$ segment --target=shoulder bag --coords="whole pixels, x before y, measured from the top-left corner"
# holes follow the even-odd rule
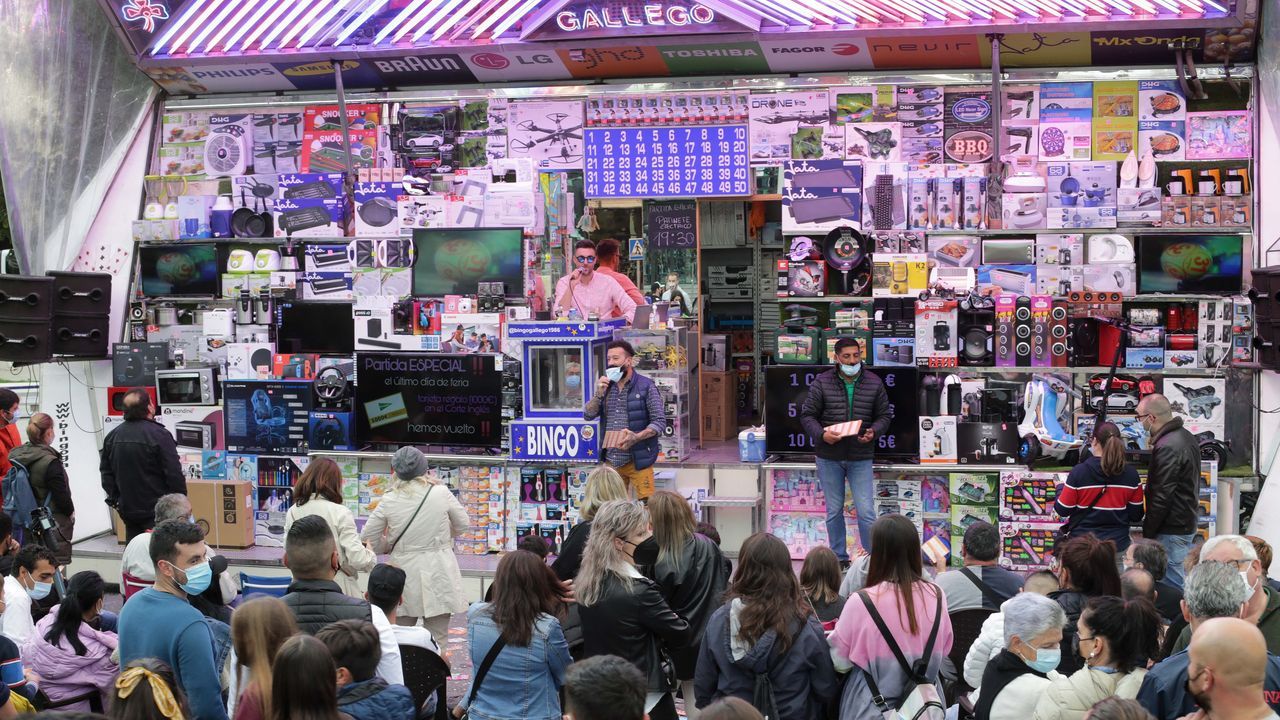
[[[969,567],[964,567],[959,570],[967,578],[977,587],[985,598],[998,610],[1006,598],[1002,598],[986,583],[975,573]]]
[[[884,621],[865,591],[859,591],[858,594],[887,645],[892,652],[907,679],[896,704],[890,704],[879,689],[872,673],[864,670],[863,674],[872,695],[872,701],[887,720],[944,720],[945,708],[935,685],[935,679],[928,678],[928,668],[939,630],[942,614],[942,592],[935,587],[936,597],[935,618],[922,657],[913,664],[909,663]]]
[[[467,702],[467,707],[460,720],[468,720],[470,716],[470,709],[475,699],[479,689],[490,668],[505,645],[505,641],[499,630],[499,636],[484,658],[475,675],[470,693]]]
[[[429,496],[431,491],[436,486],[433,484],[428,484],[427,491],[404,528],[389,545],[387,550],[387,554],[391,553],[396,545],[411,526],[424,505],[426,500]]]
[[[1097,494],[1094,499],[1082,513],[1078,510],[1072,514],[1056,534],[1055,539],[1055,548],[1059,548],[1068,540],[1083,516],[1095,509],[1100,500],[1109,491],[1109,484],[1103,486],[1102,491]]]

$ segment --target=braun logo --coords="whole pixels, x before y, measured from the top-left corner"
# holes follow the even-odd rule
[[[661,52],[665,57],[685,58],[742,57],[754,57],[759,54],[753,49],[729,48],[725,49],[705,49],[683,50],[665,50]]]
[[[412,57],[390,60],[376,60],[372,62],[378,71],[386,73],[423,73],[449,71],[461,71],[462,67],[458,61],[452,57],[445,56],[425,57]]]
[[[969,41],[944,41],[933,42],[899,42],[895,43],[873,42],[870,46],[871,51],[912,53],[915,52],[953,52],[976,48],[976,43]]]

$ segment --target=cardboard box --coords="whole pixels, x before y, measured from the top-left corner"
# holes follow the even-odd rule
[[[701,440],[731,440],[736,438],[738,433],[737,418],[737,392],[738,380],[736,371],[722,372],[708,372],[704,370],[701,374]]]
[[[200,480],[187,482],[188,494],[196,521],[205,532],[206,543],[214,547],[246,548],[254,546],[254,539],[253,486],[247,481],[212,481]]]

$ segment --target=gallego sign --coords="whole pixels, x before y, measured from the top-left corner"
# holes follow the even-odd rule
[[[516,461],[559,461],[600,462],[598,423],[594,422],[580,422],[558,419],[542,420],[519,420],[510,422],[511,441],[510,446],[511,460]]]
[[[675,0],[664,2],[637,2],[633,0],[570,0],[548,3],[531,18],[521,35],[521,40],[544,41],[628,36],[751,32],[759,29],[759,23],[711,1]]]

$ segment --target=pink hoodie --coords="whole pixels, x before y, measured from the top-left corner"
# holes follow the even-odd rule
[[[21,652],[25,666],[40,676],[39,687],[53,700],[77,696],[96,688],[101,694],[105,708],[119,666],[112,657],[117,647],[118,640],[115,633],[98,631],[82,622],[78,634],[87,651],[85,655],[78,655],[65,637],[58,638],[58,645],[51,645],[44,637],[55,620],[58,610],[56,606],[36,626],[36,630],[22,647]],[[89,712],[89,706],[87,702],[67,707],[62,710]]]

